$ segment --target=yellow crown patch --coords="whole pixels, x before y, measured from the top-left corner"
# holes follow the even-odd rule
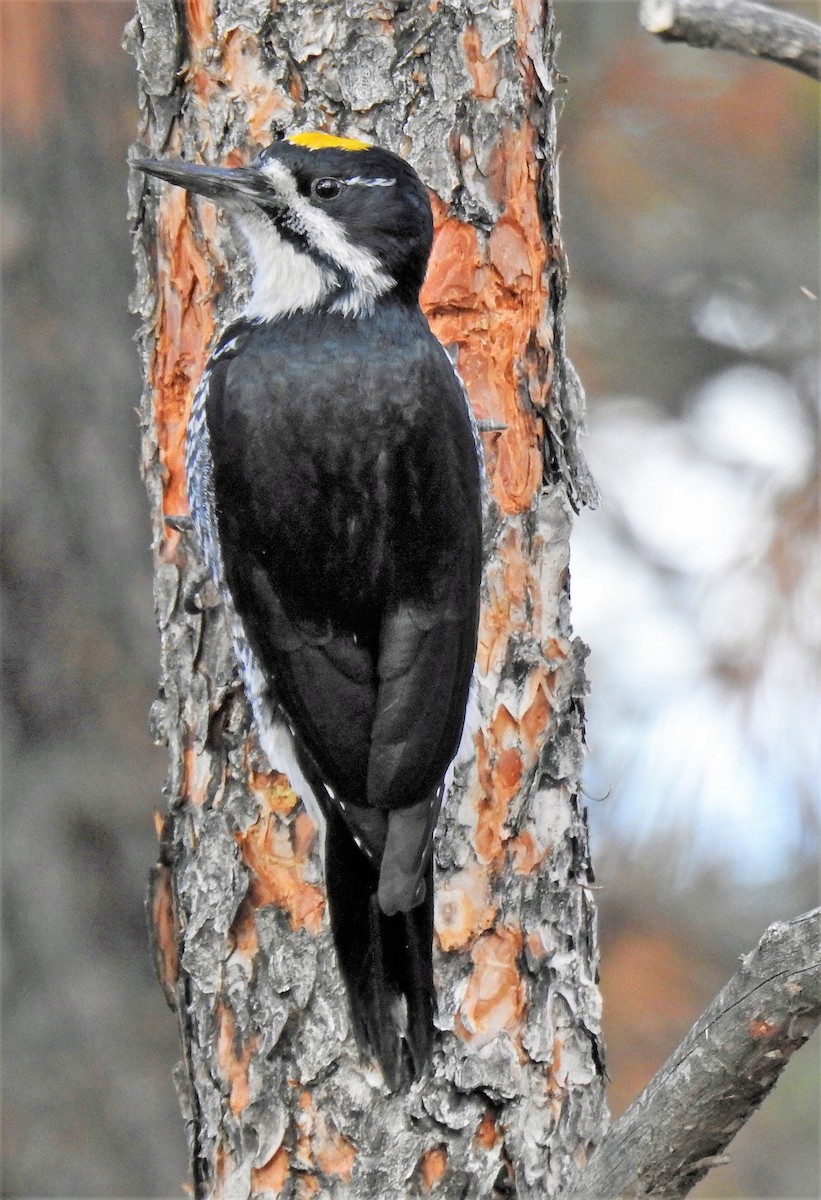
[[[284,139],[294,145],[303,146],[311,150],[327,148],[333,148],[348,151],[359,151],[371,148],[370,144],[355,138],[339,137],[320,131],[315,131],[295,134]]]

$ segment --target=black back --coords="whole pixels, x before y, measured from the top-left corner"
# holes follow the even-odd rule
[[[287,713],[329,785],[340,797],[385,810],[414,803],[438,785],[458,745],[475,651],[481,559],[481,513],[479,467],[464,395],[448,360],[417,308],[383,302],[372,317],[301,314],[268,325],[232,325],[221,341],[236,344],[213,363],[207,402],[217,516],[227,580],[250,644],[275,683]]]

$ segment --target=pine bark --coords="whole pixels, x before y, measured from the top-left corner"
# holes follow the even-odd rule
[[[478,665],[482,729],[445,802],[436,843],[436,977],[441,1035],[430,1078],[403,1095],[388,1095],[378,1071],[358,1058],[330,941],[314,827],[284,777],[259,751],[219,606],[187,529],[182,451],[188,409],[215,330],[240,303],[248,274],[229,229],[211,208],[170,187],[155,193],[134,175],[131,198],[146,384],[142,404],[143,470],[151,503],[156,561],[156,608],[162,647],[160,692],[151,714],[154,736],[169,747],[169,770],[148,908],[158,971],[179,1024],[184,1057],[177,1070],[197,1197],[553,1196],[566,1185],[605,1125],[595,922],[585,816],[577,794],[584,739],[585,647],[571,633],[567,575],[572,510],[595,497],[578,448],[584,401],[564,349],[565,262],[558,228],[552,14],[549,0],[404,1],[140,0],[126,37],[139,69],[141,122],[135,153],[243,164],[280,131],[317,128],[366,137],[405,154],[431,188],[438,232],[423,301],[437,335],[452,349],[478,418],[498,427],[483,436],[492,497]]]

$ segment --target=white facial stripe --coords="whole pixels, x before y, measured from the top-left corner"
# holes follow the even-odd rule
[[[367,179],[357,176],[339,181],[347,185],[370,187],[387,187],[394,186],[397,181],[393,179],[379,178]]]
[[[375,300],[395,285],[395,280],[381,269],[377,259],[369,250],[351,244],[341,223],[316,207],[298,192],[294,178],[288,169],[278,162],[270,162],[261,169],[273,183],[285,209],[284,218],[294,231],[305,238],[319,253],[328,258],[350,277],[352,288],[335,302],[332,310],[351,315],[372,311]],[[329,270],[326,275],[333,283],[333,275]]]
[[[320,265],[308,254],[300,251],[289,242],[282,238],[271,220],[260,212],[237,214],[236,220],[247,241],[254,263],[252,294],[245,309],[245,314],[249,319],[274,320],[301,310],[308,311],[324,302],[338,287],[339,281],[331,270]]]

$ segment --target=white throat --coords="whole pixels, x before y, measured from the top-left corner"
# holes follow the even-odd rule
[[[320,265],[308,254],[299,250],[281,236],[270,220],[261,214],[246,212],[237,215],[236,220],[247,242],[253,262],[253,282],[251,294],[243,315],[252,320],[273,321],[299,311],[310,311],[325,302],[339,286],[338,278],[331,270]]]

